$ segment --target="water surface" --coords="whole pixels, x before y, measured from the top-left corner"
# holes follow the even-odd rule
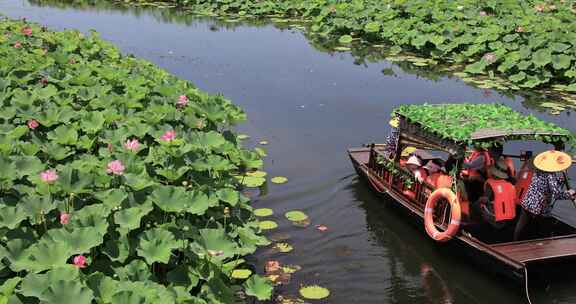
[[[22,0],[1,0],[0,12],[15,18],[24,17],[55,29],[74,28],[84,31],[95,29],[106,39],[115,43],[125,52],[150,60],[180,77],[190,80],[204,91],[223,94],[246,110],[249,120],[238,129],[251,135],[248,145],[253,146],[262,140],[268,140],[266,170],[271,176],[282,175],[291,179],[286,185],[270,185],[267,195],[256,198],[254,206],[274,208],[280,228],[274,233],[288,233],[295,250],[289,254],[271,255],[263,249],[256,257],[260,265],[269,258],[304,267],[294,275],[290,284],[279,289],[281,294],[296,294],[300,284],[319,284],[333,291],[328,303],[524,303],[520,288],[498,280],[467,262],[438,249],[422,231],[406,223],[405,219],[385,206],[356,176],[346,154],[346,149],[374,141],[382,142],[387,134],[389,113],[396,106],[407,103],[476,102],[502,102],[524,113],[530,113],[575,131],[573,113],[566,111],[556,116],[536,108],[535,102],[516,96],[503,96],[494,91],[474,88],[454,78],[430,73],[419,73],[388,61],[364,62],[348,53],[320,52],[297,30],[281,29],[264,21],[257,24],[223,23],[215,19],[197,18],[170,10],[105,7],[40,5]],[[576,281],[566,281],[531,290],[534,303],[576,303]],[[294,228],[281,214],[291,209],[302,209],[312,218],[312,225],[306,229]],[[576,223],[576,211],[568,204],[557,208],[563,218]],[[329,232],[322,233],[313,229],[316,224],[327,225]]]

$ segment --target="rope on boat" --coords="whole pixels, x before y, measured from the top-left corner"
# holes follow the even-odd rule
[[[522,268],[524,269],[525,277],[524,275],[525,281],[525,290],[526,298],[529,304],[532,304],[529,293],[528,278],[528,276],[527,267]]]

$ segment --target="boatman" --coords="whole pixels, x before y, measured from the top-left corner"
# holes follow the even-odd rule
[[[571,189],[563,189],[561,180],[557,173],[567,170],[572,165],[572,158],[567,154],[559,151],[551,150],[539,154],[531,162],[534,172],[527,191],[520,203],[522,207],[522,212],[515,228],[514,235],[514,241],[518,240],[525,227],[531,220],[541,216],[549,216],[556,200],[576,200],[576,192]]]

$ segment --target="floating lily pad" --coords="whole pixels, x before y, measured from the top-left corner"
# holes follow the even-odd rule
[[[274,245],[274,249],[281,253],[287,253],[292,251],[293,249],[293,248],[290,244],[286,243],[278,243]]]
[[[300,221],[293,221],[292,224],[297,227],[305,228],[309,226],[311,223],[310,219],[308,217],[307,219]]]
[[[342,51],[342,52],[346,51],[350,51],[351,49],[352,48],[348,47],[339,46],[337,47],[332,48],[336,51]]]
[[[285,217],[289,220],[293,222],[303,221],[307,219],[308,219],[308,217],[304,212],[297,210],[292,210],[294,211],[289,211],[285,213]]]
[[[302,267],[298,265],[285,265],[287,266],[282,266],[282,270],[286,273],[287,273],[291,274],[296,272],[302,269]]]
[[[243,140],[250,138],[250,136],[245,134],[239,134],[237,137],[238,139]]]
[[[254,210],[254,215],[258,216],[259,217],[265,217],[273,215],[273,210],[269,208],[259,208]]]
[[[237,279],[246,279],[252,275],[252,271],[248,269],[236,269],[232,271],[231,276],[232,278]]]
[[[258,143],[261,145],[268,145],[268,141],[264,140],[263,140]]]
[[[278,296],[276,299],[276,303],[279,304],[305,304],[305,301],[301,299],[296,297],[279,295]]]
[[[269,239],[277,242],[287,240],[291,238],[291,236],[289,233],[283,232],[278,232],[269,236]]]
[[[268,175],[267,174],[267,173],[263,171],[252,171],[254,172],[250,172],[246,173],[247,176],[254,177],[262,178]]]
[[[243,185],[247,187],[252,187],[250,188],[258,187],[262,186],[266,181],[266,179],[262,177],[246,176],[236,176],[236,179]]]
[[[330,295],[330,291],[326,288],[316,285],[310,285],[312,286],[307,286],[300,288],[299,292],[302,297],[306,299],[308,299],[317,300],[326,298]]]
[[[259,227],[263,230],[269,230],[276,229],[278,226],[276,222],[267,220],[269,221],[262,221],[259,223]]]
[[[285,177],[281,176],[276,176],[278,177],[273,177],[271,180],[272,183],[279,184],[283,184],[287,182],[289,180]]]
[[[349,35],[344,35],[340,37],[338,41],[340,42],[338,43],[345,44],[349,44],[353,41],[353,37]]]

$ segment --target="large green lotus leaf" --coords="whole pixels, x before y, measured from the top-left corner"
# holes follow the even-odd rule
[[[59,178],[56,183],[62,188],[62,190],[68,193],[84,193],[92,191],[89,186],[93,184],[94,179],[92,175],[88,173],[79,171],[68,166],[59,166],[57,171],[58,171]]]
[[[144,261],[140,260],[132,260],[130,263],[122,267],[114,268],[114,271],[120,280],[137,281],[141,281],[152,280],[153,276],[150,271],[150,267]]]
[[[52,131],[48,132],[48,139],[58,144],[69,145],[74,145],[78,139],[78,134],[75,128],[72,126],[61,125]]]
[[[48,214],[52,210],[56,208],[56,204],[52,200],[50,196],[30,195],[26,195],[28,196],[23,197],[19,205],[25,211],[29,218],[35,222],[38,216],[42,214]]]
[[[42,296],[42,300],[47,303],[70,304],[91,304],[94,298],[93,293],[91,289],[84,285],[78,280],[72,281],[67,281],[62,280],[58,281],[51,282],[47,289],[43,292]]]
[[[41,241],[29,247],[26,251],[30,256],[25,265],[27,269],[36,272],[40,272],[49,269],[66,265],[67,259],[73,254],[73,249],[65,242],[57,242]]]
[[[540,49],[534,53],[532,57],[532,61],[536,67],[541,67],[551,62],[552,58],[551,51],[550,49]]]
[[[124,178],[127,185],[131,187],[133,190],[138,191],[142,190],[149,187],[156,185],[154,181],[147,173],[143,172],[139,174],[128,173],[124,174]]]
[[[221,189],[216,192],[217,195],[220,200],[230,204],[230,205],[234,206],[238,203],[239,197],[239,192],[233,189],[225,188],[226,189]]]
[[[135,292],[145,298],[145,303],[156,304],[171,304],[175,303],[175,295],[164,286],[148,280],[149,281],[140,281],[136,282],[128,281],[117,281],[116,288],[116,292],[125,291],[131,291]]]
[[[9,297],[12,296],[15,289],[22,279],[23,278],[17,277],[12,277],[14,278],[7,279],[0,287],[0,303],[2,303],[2,296],[4,296],[6,300],[5,304],[9,303],[8,302]]]
[[[18,174],[16,166],[12,160],[5,158],[0,156],[0,182],[8,181],[10,182],[15,179],[17,178]]]
[[[262,301],[270,299],[272,295],[273,287],[269,280],[265,278],[258,275],[254,275],[248,279],[244,284],[246,294],[252,296],[256,297],[257,299]]]
[[[51,97],[56,96],[58,93],[58,89],[53,85],[50,84],[45,87],[37,89],[35,89],[32,93],[34,97],[39,99],[45,102]]]
[[[141,205],[130,208],[124,209],[115,213],[114,216],[114,222],[120,226],[124,231],[130,231],[139,228],[141,221],[142,217],[146,216],[149,212],[153,210],[153,207],[151,203],[146,203]]]
[[[168,263],[172,251],[180,246],[172,233],[167,230],[160,228],[156,228],[143,232],[139,237],[139,245],[137,249],[138,254],[146,260],[150,265],[155,262]]]
[[[184,287],[180,286],[171,286],[169,288],[172,293],[176,295],[176,303],[198,304],[208,304],[205,301],[197,297],[192,296],[188,290]]]
[[[219,133],[214,131],[207,132],[195,132],[190,135],[189,139],[190,143],[197,148],[204,149],[208,150],[217,148],[222,145],[226,142],[225,138]]]
[[[17,227],[21,221],[27,218],[26,212],[19,206],[15,206],[0,205],[0,228],[5,227],[9,229],[13,229]]]
[[[162,185],[155,188],[150,197],[150,198],[158,207],[167,212],[182,212],[186,210],[190,207],[191,203],[191,198],[189,193],[183,187],[167,186]]]
[[[92,205],[86,206],[79,210],[71,213],[70,223],[66,226],[73,229],[78,228],[82,228],[84,227],[93,229],[93,231],[101,234],[105,234],[108,228],[109,224],[107,218],[111,210],[108,206],[100,204],[96,204]]]
[[[135,240],[128,238],[127,234],[122,234],[116,239],[111,239],[106,241],[105,244],[104,252],[112,261],[116,261],[122,263],[131,255],[135,254],[135,246],[136,248]]]
[[[156,169],[156,173],[162,176],[171,181],[175,181],[179,179],[191,169],[190,167],[186,166],[181,166],[176,168],[174,167],[169,167],[161,169]]]
[[[86,133],[91,134],[97,133],[97,132],[101,130],[103,126],[105,121],[104,117],[102,113],[97,111],[93,111],[89,112],[82,118],[80,126]]]
[[[43,149],[44,152],[49,155],[51,159],[58,160],[62,160],[75,153],[74,152],[74,151],[68,147],[60,145],[56,143],[51,142],[49,143],[44,144]]]
[[[251,151],[243,150],[242,150],[240,154],[242,165],[246,167],[248,169],[258,169],[262,167],[263,165],[263,161],[260,156],[256,153]]]
[[[127,290],[123,290],[113,295],[111,300],[110,303],[113,304],[138,304],[151,303],[145,300],[147,299],[143,297],[136,292],[135,291]]]
[[[95,195],[98,199],[104,203],[107,207],[111,209],[120,206],[122,202],[126,199],[128,195],[127,194],[124,190],[120,189],[110,189],[105,191],[97,192]]]
[[[31,175],[37,176],[43,169],[44,165],[37,157],[31,156],[20,156],[13,159],[17,172],[19,178],[26,176]]]
[[[167,273],[167,278],[168,282],[172,285],[178,286],[185,287],[188,292],[193,288],[196,287],[199,282],[199,277],[195,271],[192,271],[192,268],[188,265],[179,265],[174,269]]]
[[[228,237],[224,229],[220,228],[220,229],[199,229],[200,238],[196,240],[198,244],[202,246],[207,253],[214,252],[218,252],[221,253],[213,257],[218,260],[223,260],[231,257],[237,254],[238,249],[237,244]]]
[[[10,261],[10,267],[13,271],[17,272],[26,269],[29,261],[29,254],[26,249],[31,245],[31,241],[24,239],[15,239],[7,241],[5,247],[0,245],[0,256],[5,257]]]
[[[261,235],[256,234],[252,228],[248,227],[239,227],[237,229],[238,235],[242,244],[242,248],[240,250],[242,255],[250,254],[254,253],[259,246],[268,246],[271,242],[267,238]]]
[[[215,276],[209,280],[202,286],[202,290],[203,298],[207,299],[209,303],[214,304],[227,304],[235,302],[235,295],[232,289],[218,276]]]
[[[118,290],[117,290],[119,286],[118,281],[112,279],[111,277],[107,276],[100,272],[95,272],[90,274],[87,278],[86,282],[88,286],[92,289],[96,297],[102,299],[103,303],[108,303],[111,301],[112,297]]]
[[[572,57],[567,55],[561,54],[559,55],[553,55],[552,58],[552,62],[554,69],[561,70],[569,68],[571,63]]]
[[[79,269],[75,267],[69,265],[64,267],[60,267],[52,269],[46,273],[40,274],[30,273],[22,280],[22,284],[20,288],[22,294],[28,297],[36,297],[42,299],[42,294],[48,287],[48,282],[65,281],[73,281],[78,280],[80,273]]]
[[[86,227],[84,228],[75,228],[68,230],[63,228],[59,229],[51,229],[42,237],[41,242],[48,242],[63,243],[67,244],[70,249],[72,254],[80,254],[90,252],[91,248],[101,245],[103,241],[104,234],[97,230],[91,227]]]

